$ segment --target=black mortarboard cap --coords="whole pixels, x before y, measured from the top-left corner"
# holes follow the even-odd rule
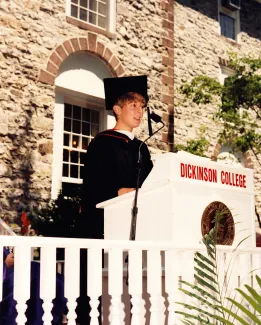
[[[129,92],[135,92],[141,95],[145,98],[146,102],[149,100],[147,92],[147,78],[146,74],[141,76],[135,76],[108,78],[104,78],[105,101],[106,110],[112,110],[114,105],[118,98],[125,94]]]

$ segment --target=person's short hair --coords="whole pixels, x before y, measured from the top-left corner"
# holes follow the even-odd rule
[[[126,103],[132,102],[136,102],[138,101],[142,103],[142,106],[144,106],[146,105],[146,101],[144,97],[140,94],[135,92],[128,92],[118,98],[114,104],[122,108]],[[113,113],[117,121],[117,116],[113,110]]]

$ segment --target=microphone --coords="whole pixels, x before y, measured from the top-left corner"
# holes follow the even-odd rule
[[[152,119],[155,123],[161,123],[162,125],[161,127],[156,130],[156,131],[152,132],[152,126],[151,128],[151,132],[147,138],[140,144],[138,151],[138,159],[137,163],[138,169],[137,173],[136,188],[134,201],[132,211],[131,229],[130,232],[130,240],[135,240],[136,236],[136,228],[138,211],[137,202],[138,198],[138,194],[140,182],[141,162],[141,148],[144,143],[145,143],[163,128],[165,125],[160,116],[155,113],[154,112],[150,113],[148,108],[149,125],[150,124]],[[150,126],[149,129],[150,131]]]

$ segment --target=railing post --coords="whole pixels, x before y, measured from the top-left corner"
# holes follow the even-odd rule
[[[129,252],[129,293],[131,296],[131,303],[132,307],[131,312],[131,325],[139,325],[144,324],[144,316],[142,312],[143,306],[142,301],[143,303],[142,296],[142,249],[131,249]]]
[[[121,299],[123,291],[123,282],[122,278],[123,276],[123,272],[122,249],[113,248],[109,250],[109,264],[108,273],[109,289],[109,293],[112,297],[111,301],[110,322],[111,325],[122,325],[124,317],[121,305]]]
[[[168,325],[172,325],[177,324],[178,319],[177,318],[175,314],[176,301],[180,301],[179,297],[181,296],[179,290],[179,277],[180,273],[179,270],[178,255],[176,250],[170,250],[165,252],[165,290],[168,295],[167,299],[168,301]]]
[[[27,320],[25,314],[27,307],[26,302],[30,297],[30,286],[31,264],[31,247],[22,245],[18,245],[20,246],[15,247],[14,254],[15,254],[14,263],[14,298],[17,302],[16,308],[18,313],[18,315],[16,319],[17,325],[24,325]]]
[[[52,301],[56,295],[56,247],[46,246],[48,247],[42,247],[41,250],[40,277],[40,296],[43,301],[43,307],[44,313],[43,317],[44,325],[51,325],[53,318],[51,311],[52,311],[53,305]]]
[[[102,297],[102,250],[99,248],[89,248],[88,251],[88,268],[87,273],[88,277],[87,282],[87,292],[90,299],[91,313],[90,311],[91,321],[90,325],[99,325],[99,319],[98,321],[99,315],[98,309],[99,303],[99,297]]]
[[[64,270],[65,272],[64,277],[65,281],[64,282],[65,286],[64,290],[65,296],[67,299],[67,305],[69,310],[67,316],[68,325],[75,325],[75,320],[77,316],[75,310],[77,305],[76,300],[79,295],[80,261],[80,251],[79,247],[65,247],[65,265]]]
[[[147,282],[148,292],[150,295],[151,308],[150,309],[150,325],[155,325],[164,324],[164,319],[163,306],[162,287],[161,283],[162,279],[162,270],[160,250],[154,249],[147,252],[148,256],[147,273]]]

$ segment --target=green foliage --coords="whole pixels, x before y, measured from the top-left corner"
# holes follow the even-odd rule
[[[229,143],[235,151],[240,151],[245,152],[251,149],[255,154],[261,150],[261,136],[258,130],[258,126],[261,116],[261,58],[255,58],[248,56],[240,58],[234,53],[230,53],[230,57],[228,63],[228,67],[234,71],[234,74],[226,79],[223,86],[214,78],[206,76],[197,76],[192,81],[181,86],[180,91],[185,96],[185,100],[190,99],[198,105],[211,103],[217,106],[217,110],[213,118],[219,124],[220,130],[219,134],[221,143]]]
[[[207,140],[205,136],[206,128],[202,127],[201,130],[200,138],[198,139],[194,139],[187,141],[187,143],[188,144],[184,145],[179,144],[175,145],[175,149],[179,151],[185,151],[198,156],[204,157],[206,156],[205,154],[208,149],[210,144],[208,140]]]
[[[228,269],[221,272],[225,272],[224,277],[224,283],[220,282],[219,275],[217,249],[219,226],[227,211],[217,211],[215,219],[215,224],[209,233],[203,238],[203,242],[207,250],[207,256],[200,253],[196,253],[194,258],[195,266],[194,268],[195,272],[194,276],[196,284],[192,284],[185,281],[181,281],[182,285],[181,291],[186,295],[194,299],[194,305],[180,302],[179,305],[183,306],[183,310],[175,312],[183,316],[182,323],[187,324],[196,324],[192,321],[197,321],[201,324],[218,325],[232,325],[241,324],[246,325],[257,324],[261,325],[260,314],[261,316],[261,279],[256,275],[257,286],[257,290],[247,285],[244,286],[246,290],[239,289],[235,289],[241,298],[240,302],[232,297],[224,297],[224,292],[225,278],[229,279],[229,271],[232,266],[231,259],[228,265]]]
[[[47,236],[52,237],[68,237],[70,238],[74,236],[74,230],[75,222],[77,218],[80,214],[80,197],[74,197],[72,198],[64,196],[62,192],[60,192],[56,200],[51,200],[47,206],[42,209],[38,210],[31,222],[33,229],[35,229],[39,235]]]

